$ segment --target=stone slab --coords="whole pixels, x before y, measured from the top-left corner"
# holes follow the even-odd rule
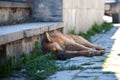
[[[67,80],[72,80],[73,77],[79,72],[81,71],[79,70],[69,70],[67,71],[60,71],[56,73],[56,74],[51,76],[47,79],[45,80],[64,80],[62,79]]]
[[[38,22],[40,23],[28,23],[15,25],[5,26],[0,27],[0,45],[5,44],[9,42],[21,39],[25,37],[30,37],[34,35],[38,35],[44,33],[44,32],[56,29],[63,28],[63,27],[61,22],[40,22],[42,23]]]
[[[27,3],[14,2],[4,1],[0,1],[0,7],[9,7],[7,8],[11,7],[14,8],[12,7],[16,8],[18,7],[25,8],[29,8],[31,6]]]

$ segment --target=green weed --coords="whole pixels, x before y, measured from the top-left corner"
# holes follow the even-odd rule
[[[112,23],[104,22],[100,25],[95,22],[90,29],[86,32],[79,32],[78,34],[74,31],[76,30],[74,29],[70,31],[69,30],[69,34],[70,34],[79,35],[83,37],[89,41],[91,41],[90,38],[92,36],[98,33],[103,33],[104,31],[104,33],[108,31],[113,27]]]
[[[15,70],[21,71],[23,69],[25,70],[24,74],[25,74],[33,80],[43,80],[48,76],[54,73],[54,71],[55,73],[57,69],[57,65],[56,65],[54,60],[55,58],[55,56],[53,55],[50,54],[52,53],[44,54],[40,49],[40,47],[38,42],[36,42],[35,45],[34,49],[31,54],[27,55],[23,55],[23,57],[16,62],[14,58],[15,57],[11,57],[7,60],[6,60],[5,64],[1,65],[0,68],[0,77],[6,77],[11,75],[12,73],[12,71],[17,71]]]
[[[13,65],[12,62],[14,58],[10,57],[8,57],[4,63],[5,64],[1,64],[0,67],[0,77],[9,77],[7,76],[11,75],[13,69]]]

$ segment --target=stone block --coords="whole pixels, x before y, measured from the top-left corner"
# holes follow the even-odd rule
[[[64,28],[64,32],[67,33],[71,30],[75,29],[76,34],[77,33],[81,32],[85,32],[90,29],[95,22],[98,22],[96,23],[101,24],[103,22],[103,18],[102,20],[104,13],[104,0],[99,1],[97,0],[90,0],[92,1],[84,0],[72,0],[66,1],[68,0],[63,0],[63,16]]]
[[[11,24],[22,23],[29,19],[29,15],[30,17],[29,13],[29,9],[25,8],[6,8],[2,7],[4,8],[0,8],[0,28],[2,24],[3,25],[7,25]]]
[[[42,34],[47,31],[48,31],[48,26],[40,28],[25,30],[24,33],[24,37],[30,37],[36,35]]]
[[[75,16],[74,18],[74,13],[72,13],[72,9],[64,9],[63,12],[63,16],[64,28],[64,32],[66,33],[71,30],[76,26],[72,25],[74,24]]]
[[[72,0],[72,4],[71,5],[73,9],[80,8],[81,8],[80,0]],[[82,0],[81,1],[82,3]],[[73,5],[73,3],[74,3],[74,4]]]
[[[16,7],[23,8],[29,8],[31,6],[27,3],[23,3],[17,2],[3,1],[0,1],[0,7],[6,7],[11,8],[9,7],[16,8]]]
[[[99,0],[101,1],[95,0],[95,7],[96,9],[100,9],[103,10],[104,9],[105,1],[106,0]]]
[[[14,56],[17,61],[23,54],[23,49],[22,51],[23,48],[22,47],[21,40],[17,40],[17,41],[12,42],[8,44],[6,44],[6,56]]]
[[[56,30],[58,30],[62,32],[63,30],[63,23],[59,22],[52,22],[54,23],[50,22],[52,23],[42,22],[44,23],[31,23],[16,25],[12,26],[8,26],[0,27],[0,61],[1,59],[0,63],[3,63],[4,59],[8,56],[14,56],[16,60],[20,58],[23,54],[28,54],[33,50],[35,42],[38,41],[36,42],[41,42],[42,34],[47,31],[52,32]]]
[[[63,9],[72,9],[73,8],[72,4],[73,6],[73,0],[63,0]]]
[[[24,37],[23,32],[24,31],[19,31],[21,32],[16,32],[3,35],[0,35],[0,45],[1,45],[11,42],[21,39]]]
[[[57,24],[53,24],[55,25],[48,26],[48,31],[51,31],[56,30],[62,28],[63,28],[63,23],[59,23]]]
[[[34,36],[22,39],[22,47],[23,53],[28,54],[32,51],[35,46],[34,45],[36,41],[39,42],[41,41],[41,36],[40,35],[36,35]]]
[[[84,0],[85,2],[84,6],[85,4],[85,8],[92,9],[94,9],[96,4],[95,1],[96,0],[87,1],[89,0]],[[99,2],[99,1],[98,0],[98,2]]]
[[[33,3],[32,10],[33,16],[32,14],[33,18],[34,18],[38,21],[47,21],[45,22],[50,21],[62,21],[62,0],[34,0]]]

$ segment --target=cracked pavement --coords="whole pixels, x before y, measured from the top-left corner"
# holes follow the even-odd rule
[[[107,50],[106,51],[105,55],[101,56],[87,57],[76,57],[69,59],[65,61],[56,61],[58,65],[62,65],[61,71],[58,71],[54,74],[48,77],[46,80],[120,80],[120,47],[119,49],[120,45],[120,40],[119,36],[120,32],[120,28],[117,26],[120,26],[120,25],[118,25],[114,27],[109,31],[105,33],[97,34],[91,37],[91,39],[94,45],[95,44],[103,47]]]

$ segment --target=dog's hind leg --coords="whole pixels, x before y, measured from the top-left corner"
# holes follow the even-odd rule
[[[72,35],[72,36],[76,43],[78,43],[90,48],[95,48],[97,50],[103,50],[105,49],[99,46],[97,46],[91,43],[82,37],[80,36]]]
[[[87,50],[91,50],[91,48],[85,46],[77,43],[75,42],[72,43],[72,42],[68,44],[66,44],[65,50],[78,51]]]

